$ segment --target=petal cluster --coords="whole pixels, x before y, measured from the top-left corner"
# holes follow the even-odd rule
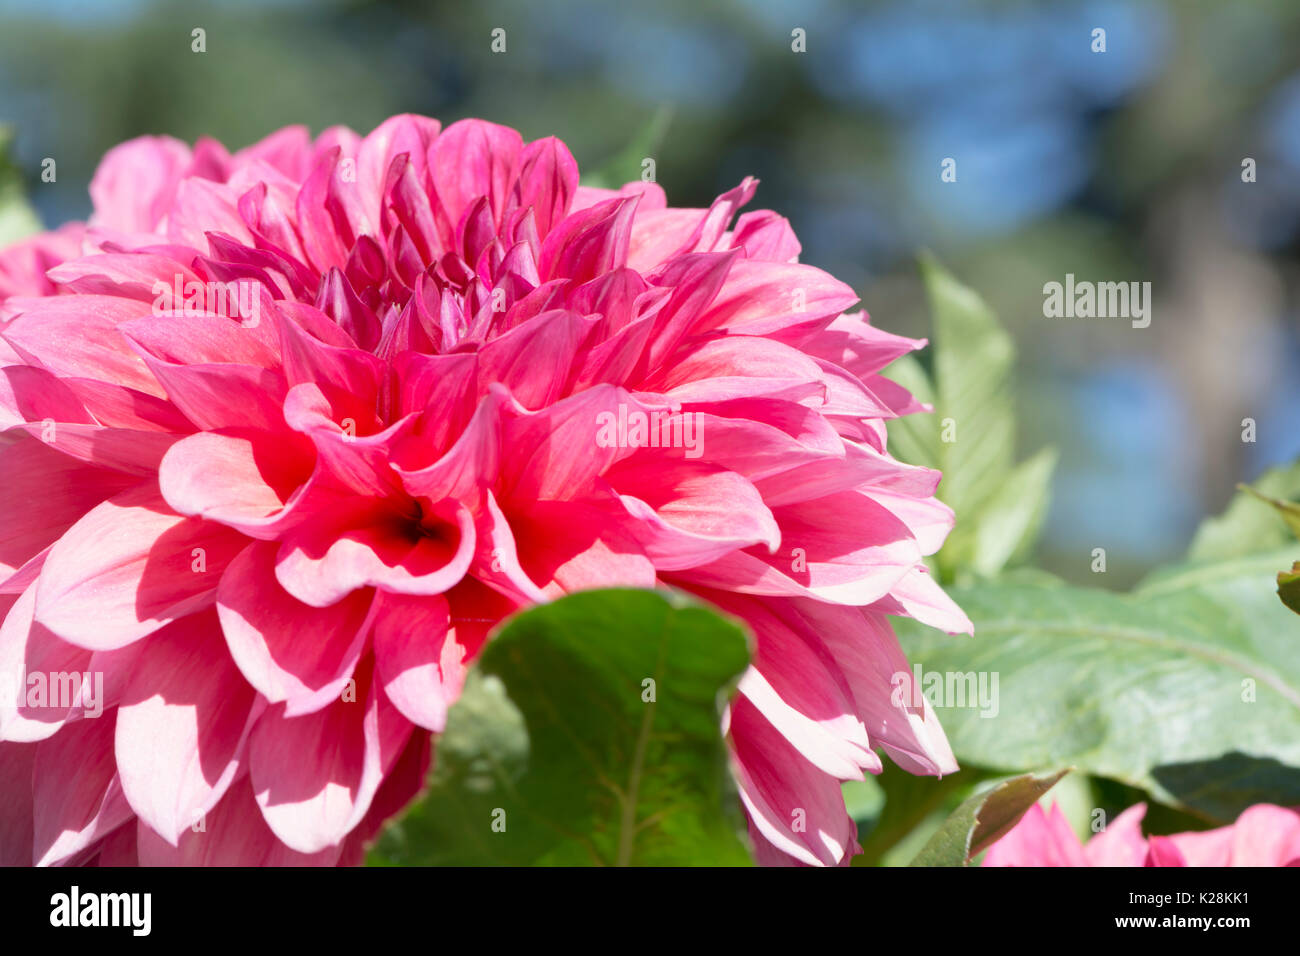
[[[886,450],[885,421],[921,407],[878,371],[922,343],[873,328],[846,285],[798,259],[799,245],[786,219],[770,211],[742,212],[757,187],[749,178],[704,209],[671,208],[655,183],[584,189],[566,146],[484,122],[395,116],[364,137],[337,127],[316,137],[291,127],[233,155],[212,140],[136,139],[110,151],[92,181],[93,217],[0,255],[0,465],[9,493],[0,503],[0,674],[16,692],[0,699],[3,863],[354,863],[378,826],[416,794],[447,713],[490,630],[516,609],[588,587],[667,586],[689,591],[748,622],[757,637],[755,659],[723,721],[759,858],[772,863],[840,864],[857,850],[839,785],[880,769],[879,749],[914,774],[954,771],[952,754],[928,704],[896,692],[908,668],[887,619],[902,614],[955,633],[971,625],[930,578],[922,558],[941,546],[953,516],[934,496],[939,473],[898,463]],[[33,674],[60,688],[34,699]]]
[[[1258,804],[1245,809],[1234,824],[1206,831],[1144,837],[1140,829],[1147,805],[1138,803],[1122,812],[1107,827],[1084,844],[1078,839],[1056,803],[1047,811],[1035,803],[1017,825],[988,850],[983,866],[1031,867],[1036,866],[1208,867],[1242,866],[1263,867],[1300,866],[1300,811],[1267,804]]]

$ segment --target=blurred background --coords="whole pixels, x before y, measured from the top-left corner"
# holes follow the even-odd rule
[[[775,208],[791,219],[808,261],[851,283],[880,327],[914,336],[929,334],[915,254],[926,247],[991,303],[1018,343],[1022,458],[1047,443],[1063,452],[1039,557],[1045,568],[1092,585],[1091,549],[1107,548],[1110,586],[1120,587],[1184,551],[1199,518],[1222,509],[1236,484],[1300,453],[1294,405],[1300,393],[1297,252],[1300,248],[1300,5],[1293,0],[1080,2],[681,0],[636,5],[586,0],[534,2],[159,2],[155,0],[0,0],[0,114],[31,200],[48,226],[88,215],[87,185],[100,154],[120,140],[143,134],[211,135],[234,149],[286,124],[348,125],[364,133],[390,114],[411,110],[449,121],[473,115],[517,127],[527,139],[558,134],[588,171],[620,163],[624,180],[640,177],[640,155],[652,155],[672,205],[700,207],[750,173],[762,179],[755,207]],[[1125,319],[1045,319],[1042,286],[1071,272],[1081,281],[1151,281],[1154,303],[1150,328],[1134,330]],[[652,126],[662,134],[649,154],[625,149]],[[941,182],[941,161],[957,159],[957,182]],[[191,30],[206,30],[206,53],[191,52]],[[57,160],[56,182],[39,178],[46,157]],[[1243,418],[1256,421],[1256,442],[1242,442]],[[806,30],[806,53],[792,52],[794,29]],[[505,29],[506,51],[490,49],[495,28]],[[1255,160],[1256,182],[1241,180],[1246,158]],[[1097,28],[1105,30],[1106,52],[1092,52]]]

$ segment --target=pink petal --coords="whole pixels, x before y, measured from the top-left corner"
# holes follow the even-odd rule
[[[871,326],[866,320],[864,312],[842,314],[804,345],[806,351],[835,363],[861,378],[881,370],[903,355],[927,345],[926,340],[905,338]]]
[[[190,148],[183,143],[170,137],[141,137],[114,147],[104,157],[91,180],[90,193],[95,209],[92,224],[129,232],[147,232],[159,225],[170,205],[178,182],[191,160]]]
[[[697,342],[686,348],[664,370],[661,378],[655,378],[644,383],[647,389],[682,394],[681,401],[723,401],[729,398],[764,394],[755,389],[755,383],[767,383],[767,389],[772,390],[800,383],[819,383],[822,378],[821,368],[801,352],[783,344],[759,337],[736,335]],[[711,395],[701,390],[702,385],[709,385],[720,394]],[[728,385],[734,390],[744,388],[734,394],[721,394],[723,387]]]
[[[575,192],[573,201],[570,208],[570,213],[578,212],[615,197],[636,195],[640,197],[642,211],[657,210],[666,208],[666,196],[662,187],[657,184],[637,180],[625,184],[618,190],[583,186],[579,185]]]
[[[801,250],[801,246],[786,218],[767,209],[743,214],[738,218],[732,238],[732,246],[743,248],[746,258],[780,262],[795,262]]]
[[[866,445],[846,443],[836,436],[839,454],[785,454],[786,469],[767,473],[756,478],[755,484],[770,506],[794,504],[853,489],[863,490],[887,507],[893,499],[877,497],[878,490],[900,493],[909,497],[932,496],[941,473],[930,469],[903,465]],[[924,531],[943,521],[944,511],[927,512],[927,517],[933,514],[936,520],[928,524],[917,523]],[[710,449],[715,448],[717,429],[710,431]]]
[[[655,284],[672,290],[665,304],[654,317],[655,334],[647,355],[651,366],[661,366],[687,336],[710,332],[715,326],[702,319],[713,310],[714,301],[726,284],[737,259],[736,251],[688,254],[673,259],[650,277]]]
[[[382,689],[365,673],[358,673],[355,700],[342,699],[311,715],[285,719],[282,704],[269,710],[254,728],[250,742],[250,770],[257,802],[268,825],[285,844],[300,853],[315,853],[342,840],[364,817],[385,773],[391,768],[410,736],[413,727],[383,696]]]
[[[283,590],[275,576],[276,545],[256,542],[230,563],[217,590],[217,609],[231,657],[246,680],[272,703],[287,702],[286,717],[313,712],[335,700],[352,676],[361,653],[365,635],[363,626],[372,600],[369,591],[356,591],[330,607],[316,608],[302,603]]]
[[[974,626],[967,616],[934,580],[927,567],[919,563],[892,585],[888,596],[873,605],[874,609],[886,613],[910,616],[921,622],[950,634],[973,634]]]
[[[554,403],[562,395],[569,376],[569,370],[587,333],[590,323],[578,314],[566,311],[543,312],[496,338],[479,351],[479,377],[483,387],[496,383],[506,386],[518,402],[528,409],[542,409]]]
[[[312,148],[309,131],[304,125],[294,125],[279,129],[253,144],[237,152],[234,156],[234,165],[239,166],[259,160],[264,161],[287,176],[295,178],[302,176]]]
[[[590,281],[601,275],[624,266],[627,262],[628,246],[637,199],[633,197],[611,200],[571,216],[561,222],[544,240],[538,265],[542,279],[568,278],[579,284]]]
[[[911,774],[941,776],[959,769],[934,710],[919,689],[912,694],[913,674],[887,618],[880,614],[855,608],[839,607],[800,598],[792,602],[766,603],[779,619],[829,656],[852,694],[858,717],[862,720],[874,744],[879,746],[894,762]]]
[[[115,736],[115,756],[123,790],[136,815],[169,842],[175,845],[185,830],[211,811],[233,780],[239,765],[237,760],[253,709],[255,692],[241,677],[226,649],[215,614],[206,611],[174,623],[151,638],[124,693],[118,712]]]
[[[185,283],[202,280],[186,263],[162,255],[140,252],[126,253],[98,253],[62,263],[49,271],[49,277],[67,289],[78,293],[121,297],[152,303],[156,299],[155,284],[161,281],[169,290],[174,289],[178,276],[183,289]]]
[[[656,580],[655,569],[632,532],[629,519],[622,517],[612,504],[591,504],[580,501],[539,501],[521,513],[506,512],[516,536],[521,566],[529,577],[551,597],[580,590],[607,587],[654,587]]]
[[[16,424],[27,422],[74,422],[90,424],[94,421],[87,412],[82,402],[72,390],[56,376],[44,369],[22,365],[0,366],[0,428],[8,428]]]
[[[386,372],[385,365],[369,353],[359,349],[339,348],[317,341],[290,321],[281,326],[285,374],[289,386],[309,385],[319,391],[326,399],[327,416],[340,425],[348,418],[353,420],[354,433],[359,435],[369,434],[380,429],[375,411],[381,382]]]
[[[510,185],[518,175],[522,149],[522,138],[512,129],[479,120],[469,119],[452,124],[443,131],[429,150],[430,171],[437,196],[448,220],[455,224],[472,201],[482,196],[488,197],[494,219],[499,222],[505,207]]]
[[[422,176],[426,167],[426,157],[439,135],[440,125],[437,121],[425,117],[403,114],[388,119],[365,137],[358,148],[356,165],[357,171],[355,187],[363,199],[365,220],[353,223],[356,231],[379,236],[380,206],[386,178],[394,159],[405,153]]]
[[[1159,836],[1153,836],[1148,840],[1146,857],[1143,865],[1149,867],[1185,867],[1187,863],[1182,853],[1169,837]]]
[[[176,187],[176,192],[168,211],[165,233],[170,241],[202,251],[209,249],[207,233],[222,233],[245,245],[253,245],[254,240],[238,209],[238,193],[228,185],[190,176],[181,180]]]
[[[465,652],[449,631],[449,606],[443,596],[420,597],[382,594],[377,598],[374,619],[374,646],[377,676],[391,702],[409,721],[439,733],[445,728],[447,711],[460,687],[446,687],[447,676],[461,670]]]
[[[1082,846],[1057,805],[1053,803],[1049,812],[1044,812],[1040,804],[1034,804],[1011,830],[987,850],[982,866],[1031,866],[1074,867],[1087,865]]]
[[[848,286],[815,267],[796,264],[779,264],[741,258],[733,264],[725,284],[699,323],[700,330],[723,329],[742,334],[764,335],[790,328],[832,319],[854,304],[858,298]]]
[[[744,697],[738,697],[730,707],[729,734],[741,799],[748,812],[751,823],[773,847],[807,865],[835,865],[853,852],[855,832],[844,806],[839,779],[816,768],[765,719],[754,705]]]
[[[752,594],[779,596],[808,596],[834,603],[865,605],[879,599],[920,560],[920,552],[904,525],[864,495],[847,492],[773,510],[782,534],[780,551],[769,555],[751,548],[689,571],[689,580],[702,584]]]
[[[137,832],[139,861],[141,866],[201,866],[224,867],[279,866],[333,866],[338,858],[339,846],[329,846],[314,854],[302,854],[294,851],[278,840],[265,822],[252,790],[247,774],[233,784],[221,800],[201,822],[202,830],[192,826],[181,832],[177,846],[170,844],[141,821]]]
[[[33,835],[33,784],[32,771],[37,746],[31,744],[0,743],[0,785],[3,789],[3,797],[0,801],[0,866],[7,867],[29,866],[32,861]]]
[[[1300,857],[1300,811],[1267,804],[1257,804],[1242,812],[1233,827],[1233,842],[1230,866],[1293,866]]]
[[[287,387],[279,372],[254,366],[231,364],[197,364],[175,365],[149,357],[145,360],[165,390],[170,401],[196,429],[213,430],[229,427],[246,427],[267,430],[285,429],[282,406]]]
[[[76,721],[51,738],[36,745],[33,769],[34,840],[33,863],[39,866],[57,864],[72,857],[131,818],[132,812],[120,785],[114,759],[113,740],[116,711],[108,711],[101,718]]]
[[[257,326],[246,326],[231,317],[210,313],[193,315],[149,314],[120,323],[120,330],[143,354],[164,362],[177,365],[228,363],[265,368],[277,368],[280,358],[274,325],[267,316],[261,316]],[[133,350],[129,354],[144,366],[144,359]],[[154,394],[159,393],[154,381]]]
[[[77,377],[97,379],[135,389],[150,395],[161,396],[161,390],[141,358],[132,350],[118,327],[149,316],[152,304],[111,296],[78,295],[28,299],[11,299],[5,304],[19,313],[0,333],[2,337],[32,364],[42,367],[62,378]]]
[[[5,477],[6,494],[0,498],[0,578],[13,573],[29,559],[55,541],[83,515],[105,499],[139,483],[139,478],[94,467],[53,449],[33,438],[25,438],[0,447],[0,471]]]
[[[163,458],[159,472],[160,489],[169,506],[181,514],[203,517],[256,537],[285,506],[294,491],[309,479],[313,457],[310,443],[294,433],[267,434],[243,429],[223,429],[192,435],[175,444]]]
[[[526,573],[519,558],[518,544],[509,521],[490,491],[485,493],[483,507],[477,522],[478,549],[475,558],[472,577],[467,577],[464,583],[477,580],[519,604],[544,603],[549,598]]]
[[[15,426],[14,431],[28,434],[71,457],[139,480],[155,474],[165,452],[177,440],[177,436],[159,431],[112,428],[72,423],[50,425],[50,423],[29,423]]]
[[[1147,843],[1141,832],[1141,823],[1147,807],[1143,802],[1128,808],[1107,824],[1101,832],[1091,838],[1084,846],[1084,856],[1089,866],[1141,867],[1147,855]]]
[[[350,833],[342,845],[338,866],[357,866],[362,864],[368,847],[385,822],[406,807],[425,786],[431,761],[431,740],[429,735],[418,731],[413,734],[376,793],[364,818]]]
[[[753,485],[741,476],[700,462],[663,460],[657,455],[637,454],[613,467],[605,476],[620,496],[629,513],[639,520],[634,532],[659,571],[681,570],[716,560],[735,550],[760,545],[774,551],[780,544],[780,531],[774,517]]]
[[[1300,815],[1296,811],[1267,804],[1258,804],[1243,811],[1235,824],[1207,831],[1177,834],[1167,838],[1189,866],[1285,866],[1300,857]]]
[[[519,173],[516,188],[518,195],[515,201],[520,208],[533,208],[538,234],[544,238],[555,224],[564,218],[579,181],[578,166],[565,144],[552,136],[528,144],[521,152]]]
[[[0,740],[26,743],[47,739],[59,731],[70,718],[74,707],[81,703],[83,679],[92,683],[91,652],[66,643],[42,626],[33,622],[36,589],[33,584],[18,598],[0,626],[0,677],[7,685],[0,694]],[[38,684],[31,683],[32,677],[38,678]]]
[[[112,428],[135,431],[155,431],[167,433],[185,433],[193,430],[193,426],[170,401],[129,388],[93,379],[67,379],[64,383],[77,397],[97,424]]]
[[[137,822],[129,821],[98,841],[96,845],[89,850],[93,855],[85,865],[100,867],[138,867]]]
[[[227,564],[247,541],[240,535],[215,523],[179,516],[167,507],[156,487],[148,484],[119,494],[92,509],[60,538],[48,555],[37,588],[35,619],[69,642],[93,650],[106,650],[124,646],[176,619],[207,607],[214,601],[216,585]]]
[[[630,454],[632,449],[599,441],[602,416],[617,417],[623,406],[629,415],[635,412],[648,416],[655,410],[634,399],[623,390],[606,385],[593,388],[533,413],[515,416],[504,423],[502,441],[505,451],[500,482],[502,500],[517,498],[524,501],[575,497],[587,491],[594,480],[616,461]]]

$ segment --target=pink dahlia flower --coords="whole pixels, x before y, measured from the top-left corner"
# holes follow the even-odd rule
[[[876,747],[916,774],[956,769],[943,733],[925,702],[893,702],[894,676],[908,671],[886,615],[907,615],[956,633],[971,625],[929,577],[921,558],[940,547],[953,517],[933,496],[939,473],[898,463],[885,451],[885,420],[920,407],[877,371],[921,343],[872,328],[846,285],[805,264],[787,220],[769,211],[737,214],[756,189],[749,178],[704,209],[669,208],[658,185],[635,182],[615,191],[579,187],[575,160],[557,139],[528,142],[501,125],[395,116],[364,138],[337,127],[315,139],[293,127],[233,155],[214,142],[138,139],[111,150],[93,179],[91,221],[4,259],[0,300],[0,466],[8,492],[0,502],[0,669],[15,690],[0,706],[0,859],[7,863],[354,863],[379,825],[417,793],[448,710],[489,631],[515,609],[587,587],[667,585],[690,591],[747,621],[757,634],[756,658],[724,720],[739,786],[762,861],[841,864],[857,849],[839,786],[881,768]]]
[[[1147,805],[1137,804],[1124,811],[1101,832],[1082,844],[1055,803],[1047,813],[1035,803],[1017,825],[987,851],[983,866],[1022,867],[1044,866],[1199,867],[1247,866],[1264,867],[1300,866],[1300,811],[1260,803],[1245,810],[1234,824],[1207,831],[1144,838],[1140,829]]]

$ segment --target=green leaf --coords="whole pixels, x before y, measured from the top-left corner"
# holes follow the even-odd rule
[[[968,866],[970,860],[1012,829],[1028,809],[1068,772],[1068,768],[1040,776],[1027,774],[1004,781],[967,799],[943,824],[912,861],[911,866]]]
[[[941,443],[940,467],[945,474],[939,494],[960,516],[980,506],[998,488],[1013,463],[1014,423],[1009,380],[1015,357],[1013,341],[981,298],[930,258],[922,259],[922,272],[933,314],[935,340],[934,371],[936,390],[936,426],[942,435],[943,418],[953,419],[955,440]]]
[[[1277,577],[1277,588],[1278,594],[1284,604],[1296,613],[1300,613],[1300,561],[1293,563],[1291,570],[1278,572]]]
[[[957,700],[934,701],[958,761],[1012,773],[1066,764],[1146,790],[1161,801],[1214,821],[1230,821],[1246,806],[1265,797],[1282,804],[1300,803],[1300,623],[1276,599],[1273,574],[1282,557],[1270,554],[1167,570],[1132,595],[1058,585],[992,583],[949,591],[975,622],[975,639],[955,641],[906,620],[895,621],[909,659],[925,671],[983,674],[997,707],[956,706]]]
[[[0,249],[5,247],[20,239],[40,231],[43,227],[39,218],[24,197],[21,172],[10,157],[10,148],[13,136],[11,128],[0,125]]]
[[[956,513],[956,525],[936,559],[940,579],[948,582],[971,572],[990,577],[1030,550],[1046,509],[1047,491],[1056,459],[1055,451],[1046,450],[1014,468],[1015,427],[1011,383],[1015,354],[1014,342],[982,299],[928,256],[922,258],[921,269],[933,316],[933,384],[913,356],[904,357],[885,371],[888,376],[934,406],[934,413],[905,416],[889,423],[890,448],[901,460],[938,469],[944,474],[937,493]]]
[[[583,185],[596,188],[616,189],[628,182],[640,179],[643,171],[642,163],[647,158],[653,158],[663,141],[672,120],[674,109],[670,106],[661,106],[626,147],[600,165],[583,175]]]
[[[1047,509],[1051,479],[1059,456],[1055,448],[1047,447],[1016,467],[984,506],[976,528],[973,564],[977,573],[987,577],[995,576],[1014,558],[1024,554],[1036,538]]]
[[[369,857],[372,864],[633,865],[744,865],[750,860],[719,725],[721,704],[749,662],[747,638],[740,625],[686,599],[649,591],[609,590],[578,593],[516,615],[487,646],[436,744],[437,758],[427,795],[381,838]]]
[[[1289,526],[1274,502],[1287,506],[1300,497],[1300,461],[1287,467],[1271,469],[1261,476],[1252,489],[1239,491],[1222,515],[1204,521],[1196,533],[1188,557],[1195,560],[1229,558],[1275,549],[1295,540],[1298,533]]]
[[[923,824],[931,817],[942,818],[946,808],[950,808],[985,777],[978,769],[963,767],[960,772],[939,777],[919,776],[887,763],[882,773],[872,779],[883,791],[885,800],[883,809],[870,827],[861,829],[860,844],[863,852],[853,857],[852,866],[867,866],[887,863],[886,855],[895,856],[890,851],[923,829]],[[914,849],[901,859],[906,862],[915,853]]]
[[[1269,496],[1261,491],[1245,484],[1239,484],[1238,489],[1267,504],[1273,508],[1281,518],[1293,536],[1300,537],[1300,503],[1292,502]]]
[[[1271,496],[1258,489],[1243,484],[1238,486],[1239,490],[1273,509],[1293,537],[1300,537],[1300,503],[1294,502]],[[1300,613],[1300,562],[1294,562],[1290,571],[1279,571],[1276,576],[1277,592],[1283,604],[1295,612]]]

